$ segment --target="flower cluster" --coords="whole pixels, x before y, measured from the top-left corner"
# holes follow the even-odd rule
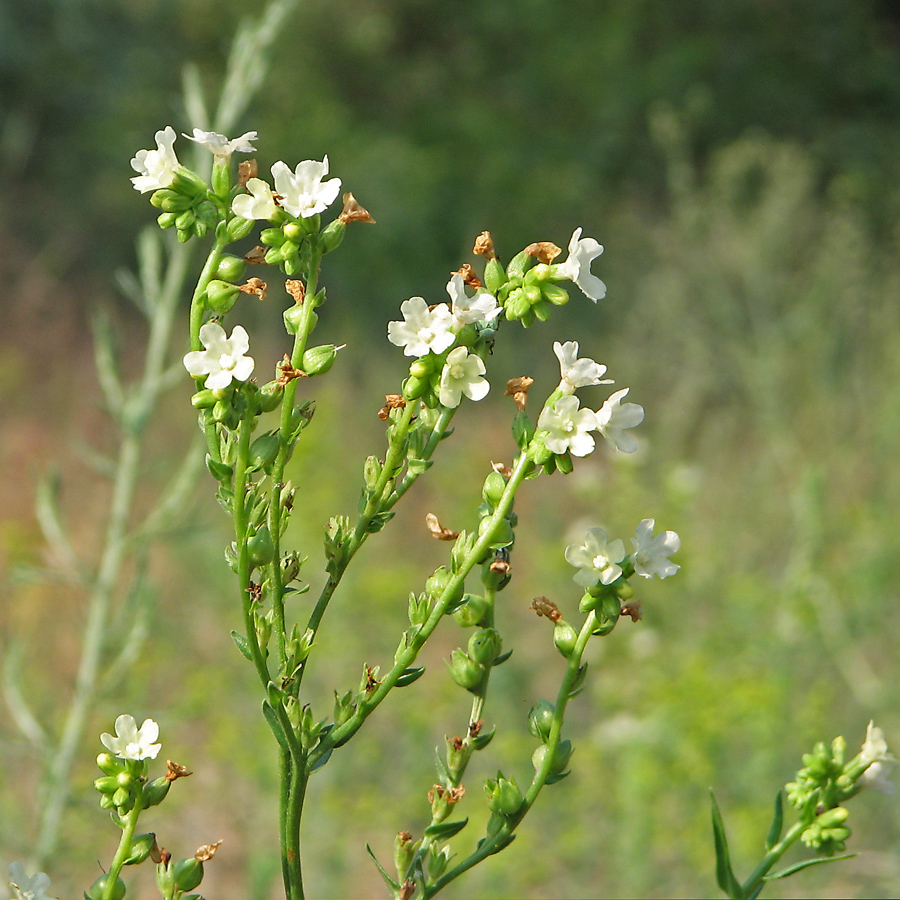
[[[116,736],[104,732],[101,736],[101,741],[108,750],[119,758],[136,760],[155,759],[161,747],[161,743],[155,743],[159,734],[159,725],[151,719],[145,719],[142,725],[138,728],[135,720],[131,715],[123,714],[116,719],[115,726]]]

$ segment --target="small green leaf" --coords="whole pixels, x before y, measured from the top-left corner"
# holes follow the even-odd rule
[[[546,785],[551,785],[556,783],[562,780],[566,777],[571,774],[571,769],[566,771],[555,775],[548,776],[545,782]]]
[[[448,840],[461,831],[468,824],[468,818],[453,822],[443,822],[431,825],[426,828],[424,833],[426,837],[441,840]]]
[[[803,861],[788,867],[774,874],[765,876],[766,881],[779,879],[787,877],[803,869],[816,865],[825,864],[853,858],[859,855],[858,853],[851,853],[840,856],[815,858]]]
[[[435,763],[438,776],[439,779],[444,786],[450,786],[453,780],[445,763],[440,754],[439,748],[435,748]]]
[[[723,821],[713,792],[710,788],[712,820],[716,858],[716,872],[717,882],[722,891],[733,900],[739,900],[743,895],[742,889],[731,868],[728,845]]]
[[[497,728],[493,728],[489,732],[481,733],[469,740],[474,750],[481,750],[488,746],[495,734]]]
[[[783,827],[783,790],[779,790],[776,795],[774,807],[774,814],[771,826],[765,842],[765,848],[767,852],[780,840]]]
[[[404,687],[413,683],[424,674],[425,667],[419,667],[417,668],[409,668],[405,669],[396,682],[396,687]]]
[[[390,876],[388,874],[376,857],[369,844],[366,842],[366,849],[368,853],[378,869],[389,889],[394,893],[398,892],[400,888],[400,884]]]
[[[245,637],[234,630],[232,630],[231,635],[235,644],[244,657],[249,661],[253,659],[249,643]]]
[[[282,725],[276,712],[267,700],[262,705],[264,716],[278,743],[285,751],[290,752],[291,748],[290,744],[283,730]]]

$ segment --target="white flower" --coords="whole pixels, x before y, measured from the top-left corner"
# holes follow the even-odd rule
[[[565,261],[555,267],[557,275],[575,282],[585,295],[595,302],[606,296],[606,287],[604,283],[590,272],[591,261],[603,252],[603,247],[593,238],[581,238],[582,230],[579,226],[573,233],[568,246],[569,256]]]
[[[341,182],[339,178],[333,178],[323,183],[322,179],[328,174],[328,158],[326,154],[322,162],[307,160],[298,163],[293,172],[283,161],[276,162],[271,168],[276,191],[280,196],[280,204],[287,212],[296,217],[308,218],[326,209],[336,198],[340,190]]]
[[[271,188],[266,182],[258,178],[250,178],[245,185],[249,193],[240,194],[233,199],[232,210],[236,215],[246,219],[258,219],[269,220],[275,217],[277,208]]]
[[[860,784],[874,788],[886,794],[893,794],[896,789],[895,784],[888,780],[888,774],[891,766],[898,761],[890,754],[882,730],[874,725],[874,721],[870,721],[860,755],[862,762],[869,764],[858,780]]]
[[[644,577],[650,578],[655,574],[661,579],[675,574],[680,566],[669,561],[668,557],[680,549],[680,537],[673,531],[666,531],[654,537],[653,532],[655,519],[644,519],[637,526],[632,544],[634,550],[632,557],[635,573]]]
[[[441,405],[450,408],[457,408],[463,394],[475,402],[487,396],[490,386],[487,380],[481,377],[486,371],[484,363],[475,353],[470,355],[465,347],[458,347],[449,353],[441,374],[439,397]]]
[[[626,388],[613,393],[596,413],[597,428],[614,448],[629,453],[634,452],[637,448],[637,442],[633,436],[625,433],[624,429],[633,428],[642,422],[644,417],[644,410],[640,405],[632,403],[621,404],[621,401],[627,394],[630,389]]]
[[[134,188],[142,193],[169,187],[175,178],[175,169],[179,164],[173,148],[176,133],[170,125],[163,130],[156,132],[155,137],[157,150],[139,150],[131,161],[131,167],[140,174],[131,178]]]
[[[454,344],[455,336],[451,330],[453,319],[449,307],[443,302],[430,311],[424,299],[420,297],[414,297],[402,302],[400,309],[404,318],[403,322],[395,321],[388,323],[388,339],[392,344],[404,347],[404,355],[418,357],[425,355],[430,351],[441,353]]]
[[[623,573],[619,563],[625,558],[625,548],[621,539],[610,541],[604,529],[597,527],[588,530],[585,534],[584,545],[571,544],[566,548],[565,555],[566,561],[580,570],[572,577],[576,583],[587,588],[595,586],[599,583],[609,585]]]
[[[469,298],[465,292],[463,278],[459,273],[454,273],[447,285],[446,289],[451,299],[454,331],[459,331],[467,324],[484,321],[489,322],[498,316],[502,310],[492,294],[485,292],[480,292]]]
[[[196,377],[209,375],[203,385],[212,390],[219,390],[228,387],[232,380],[245,381],[250,377],[254,367],[254,359],[244,355],[249,348],[249,338],[245,329],[239,325],[234,328],[230,339],[226,339],[225,331],[217,323],[209,322],[201,327],[199,333],[200,340],[206,349],[202,351],[191,351],[185,355],[183,361],[186,368],[191,375]]]
[[[50,879],[44,872],[39,872],[30,877],[26,875],[22,862],[15,861],[9,865],[9,884],[15,892],[15,900],[56,900],[45,893],[50,888]]]
[[[256,131],[247,132],[234,139],[230,140],[224,135],[193,128],[193,136],[183,135],[205,147],[213,153],[217,160],[229,160],[233,152],[247,153],[254,152],[254,147],[250,142],[259,139]]]
[[[563,454],[568,450],[575,456],[582,457],[591,453],[596,443],[589,432],[597,428],[596,414],[588,409],[579,409],[579,400],[574,396],[569,395],[557,399],[552,406],[542,409],[537,425],[538,429],[546,431],[544,442],[547,449],[556,454]]]
[[[161,747],[161,743],[153,743],[158,739],[159,725],[151,719],[146,719],[138,730],[134,717],[124,714],[117,718],[115,723],[116,737],[104,732],[100,739],[104,746],[117,756],[123,759],[143,760],[147,758],[155,759]]]
[[[608,368],[588,358],[577,358],[579,346],[577,342],[571,341],[564,344],[555,341],[552,348],[560,363],[561,376],[560,389],[566,394],[571,394],[578,388],[592,385],[613,383],[612,379],[602,379]]]
[[[866,769],[858,779],[858,783],[864,786],[872,788],[890,796],[896,792],[896,785],[889,778],[890,769],[888,763],[881,761],[875,761]]]

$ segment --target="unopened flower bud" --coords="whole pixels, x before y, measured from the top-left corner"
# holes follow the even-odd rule
[[[487,612],[490,605],[486,598],[480,595],[466,594],[461,605],[453,612],[453,617],[460,626],[465,627],[470,627],[479,625]]]
[[[103,794],[113,794],[120,786],[117,776],[110,775],[99,778],[94,781],[94,788]]]
[[[476,662],[486,666],[491,665],[496,657],[500,655],[502,647],[502,639],[495,628],[482,628],[471,635],[467,647],[469,656]]]
[[[96,761],[99,768],[107,775],[114,775],[119,773],[123,767],[122,761],[118,758],[107,752],[99,753]]]
[[[166,796],[171,785],[171,781],[165,777],[160,777],[146,784],[142,789],[143,803],[144,808],[148,808],[159,804]]]
[[[835,826],[842,825],[849,818],[849,810],[844,807],[839,806],[834,808],[827,810],[818,816],[815,821],[821,828],[831,828]]]
[[[484,789],[488,799],[488,805],[492,812],[507,816],[514,815],[521,808],[524,798],[514,779],[507,779],[498,771],[497,779],[486,779]]]
[[[569,302],[569,294],[565,289],[556,284],[550,282],[546,282],[541,285],[541,292],[544,300],[554,305],[561,306]]]
[[[578,633],[574,627],[563,619],[559,619],[554,626],[554,635],[553,637],[555,646],[564,657],[569,658],[574,650],[578,639]]]
[[[474,691],[481,685],[485,672],[484,666],[474,660],[460,649],[452,651],[449,667],[451,676],[456,683],[467,690]]]
[[[344,237],[346,230],[346,223],[343,219],[339,217],[327,225],[321,232],[321,238],[326,252],[330,252],[336,249],[341,243]]]
[[[485,282],[485,286],[490,293],[496,294],[507,281],[507,277],[503,267],[497,258],[487,260],[484,273]]]
[[[303,356],[301,367],[309,376],[319,375],[328,372],[332,367],[338,352],[342,347],[330,344],[328,345],[323,345],[306,350]]]
[[[230,242],[238,241],[248,236],[255,226],[255,221],[252,219],[247,219],[237,216],[228,221],[227,230],[227,236]]]
[[[552,704],[545,700],[541,700],[538,704],[530,709],[528,716],[528,724],[529,732],[544,743],[548,741],[555,713],[555,708]]]
[[[128,788],[122,787],[118,787],[112,796],[113,805],[117,808],[121,809],[130,810],[133,806],[133,799]]]

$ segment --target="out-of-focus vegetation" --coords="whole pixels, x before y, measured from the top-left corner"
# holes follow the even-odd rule
[[[276,48],[276,74],[246,127],[259,129],[275,161],[322,156],[378,220],[377,228],[354,228],[325,270],[324,338],[351,343],[318,393],[319,411],[293,467],[310,514],[294,536],[316,565],[323,521],[354,506],[363,458],[382,447],[376,411],[406,367],[384,340],[385,323],[412,293],[440,302],[448,272],[467,260],[473,235],[489,227],[505,256],[534,239],[564,243],[577,224],[608,247],[595,267],[610,289],[596,309],[580,295],[545,328],[503,327],[491,397],[462,411],[456,435],[386,533],[370,544],[335,607],[311,681],[322,694],[315,712],[325,716],[334,690],[355,687],[361,665],[389,657],[405,620],[406,597],[443,557],[421,523],[429,510],[451,527],[465,527],[487,465],[513,453],[501,380],[527,371],[552,388],[552,340],[578,339],[648,411],[635,458],[596,453],[566,478],[539,479],[522,492],[514,574],[499,626],[517,653],[496,673],[498,737],[469,779],[468,813],[478,817],[480,780],[501,768],[523,780],[530,770],[524,714],[553,685],[562,662],[528,604],[540,593],[573,610],[579,596],[561,551],[594,523],[626,538],[645,515],[683,536],[678,578],[644,589],[645,620],[620,625],[592,662],[587,691],[571,706],[574,774],[543,797],[514,845],[449,891],[449,896],[704,896],[714,891],[707,788],[716,787],[739,875],[760,856],[773,796],[814,741],[843,733],[852,748],[872,717],[899,744],[896,600],[900,587],[900,232],[900,37],[894,5],[870,0],[567,3],[316,2],[303,3]],[[68,689],[81,619],[78,594],[15,580],[19,567],[43,561],[29,486],[53,458],[64,467],[67,504],[86,546],[99,531],[106,486],[78,460],[78,441],[104,442],[83,314],[97,301],[111,305],[125,331],[124,353],[141,352],[128,306],[114,298],[110,272],[130,260],[133,235],[152,215],[128,183],[128,159],[167,123],[189,131],[177,103],[181,63],[192,58],[210,86],[244,5],[220,0],[16,2],[0,6],[0,230],[5,240],[0,433],[2,628],[24,634],[32,652],[24,671],[51,726]],[[122,711],[159,720],[166,754],[197,771],[154,821],[165,843],[180,852],[224,836],[204,892],[213,899],[276,897],[274,752],[228,631],[239,621],[221,555],[225,522],[203,489],[191,528],[155,555],[155,622],[125,698],[108,698],[97,720],[97,735]],[[377,897],[382,886],[363,849],[366,840],[385,858],[395,832],[425,825],[433,746],[464,727],[467,708],[440,661],[460,641],[449,620],[424,676],[321,774],[306,830],[311,894]],[[867,793],[850,804],[856,859],[775,884],[768,896],[896,896],[900,890],[898,800]],[[63,852],[51,874],[63,897],[93,880],[102,813],[95,807],[93,745],[86,746]],[[27,852],[36,769],[1,715],[0,855],[9,860]],[[245,299],[238,315],[254,334],[258,369],[281,356],[279,310]],[[147,493],[177,447],[196,439],[185,383],[147,473]]]

